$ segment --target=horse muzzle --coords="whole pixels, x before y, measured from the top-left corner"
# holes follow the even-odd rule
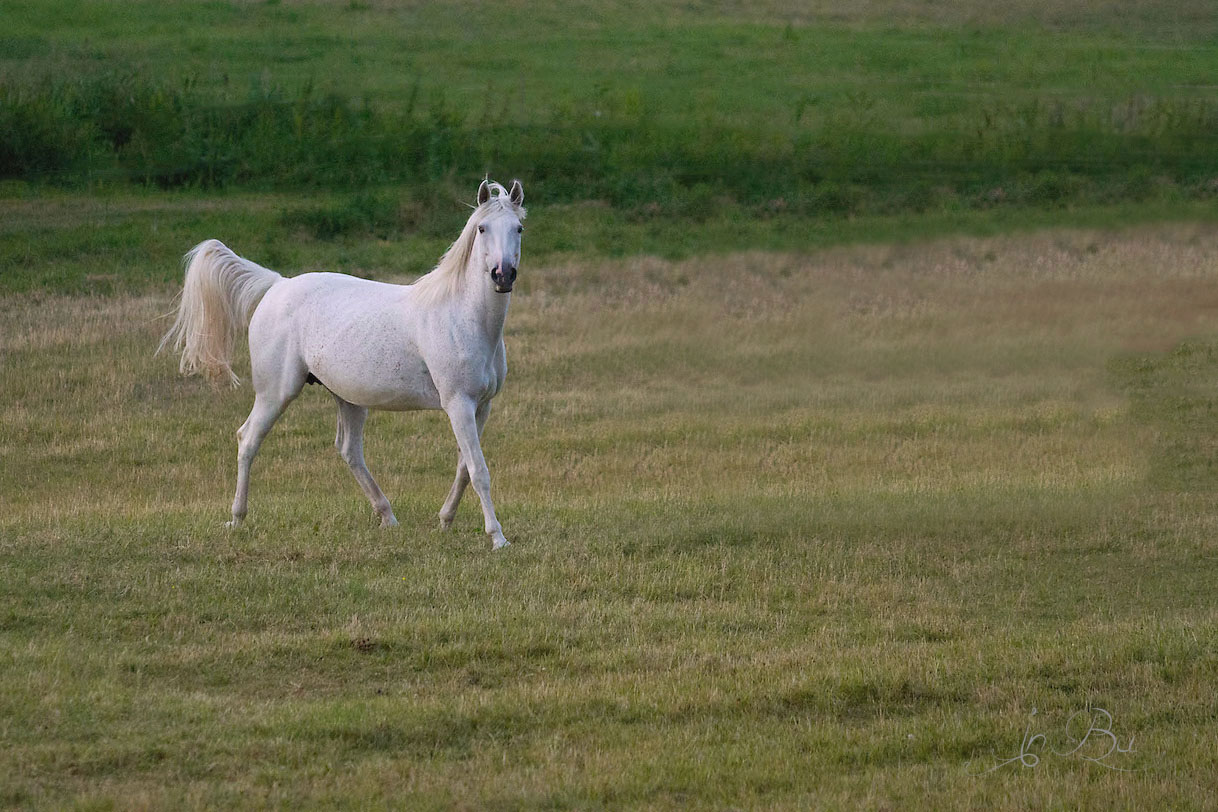
[[[495,287],[495,291],[499,293],[509,293],[512,291],[517,274],[517,269],[512,266],[507,266],[506,270],[499,267],[494,268],[491,272],[491,277]]]

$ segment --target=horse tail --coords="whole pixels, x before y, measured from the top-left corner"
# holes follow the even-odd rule
[[[234,346],[239,334],[247,328],[257,306],[266,292],[284,278],[279,274],[236,255],[220,241],[212,239],[201,243],[184,255],[185,281],[178,303],[175,321],[160,343],[158,353],[167,346],[181,354],[180,369],[183,374],[202,373],[216,384],[227,379],[234,387],[240,383],[231,366]]]

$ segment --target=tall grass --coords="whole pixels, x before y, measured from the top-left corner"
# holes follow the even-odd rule
[[[946,131],[923,122],[897,129],[866,110],[839,110],[817,119],[799,108],[790,124],[760,135],[744,126],[656,118],[645,109],[569,110],[545,122],[503,124],[503,115],[462,112],[438,92],[423,100],[417,90],[398,108],[319,92],[309,83],[295,93],[261,90],[238,100],[217,100],[192,80],[176,84],[129,73],[105,73],[79,79],[0,83],[0,176],[67,185],[120,182],[163,188],[357,188],[396,181],[420,185],[490,173],[527,176],[533,192],[550,203],[601,199],[641,220],[661,214],[703,220],[727,204],[749,206],[757,213],[854,213],[985,207],[1013,203],[1043,205],[1168,197],[1198,198],[1218,193],[1218,100],[1134,96],[1120,102],[1040,99],[983,104]]]
[[[85,188],[131,184],[154,188],[363,191],[390,183],[422,191],[470,182],[486,173],[526,179],[534,202],[603,201],[637,224],[662,218],[709,223],[727,211],[737,216],[880,214],[1151,200],[1204,199],[1218,192],[1218,103],[1207,89],[1217,68],[1206,10],[1197,0],[1096,0],[1063,10],[1032,0],[979,10],[962,1],[876,0],[847,9],[779,0],[754,4],[611,1],[592,3],[471,4],[460,0],[422,4],[319,2],[314,3],[72,2],[40,0],[0,11],[0,177]],[[343,225],[320,223],[318,234]]]

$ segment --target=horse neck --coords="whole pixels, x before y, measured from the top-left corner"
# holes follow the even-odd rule
[[[464,288],[457,306],[463,320],[475,325],[482,337],[492,346],[501,341],[511,295],[494,292],[492,285],[488,284],[487,273],[478,269],[472,261],[464,273]]]

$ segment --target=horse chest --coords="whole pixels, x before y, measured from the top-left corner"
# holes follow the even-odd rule
[[[493,351],[448,353],[431,360],[428,367],[438,389],[445,394],[459,394],[468,396],[480,401],[488,400],[496,395],[502,387],[506,376],[506,364],[501,345]]]

